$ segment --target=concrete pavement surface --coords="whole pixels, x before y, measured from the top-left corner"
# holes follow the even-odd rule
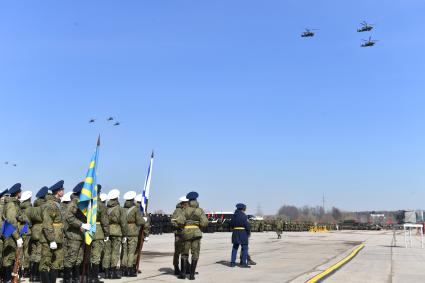
[[[258,264],[250,269],[232,268],[228,266],[231,250],[230,233],[224,233],[204,234],[202,242],[200,259],[198,265],[196,282],[305,282],[310,278],[333,265],[345,257],[360,243],[364,243],[365,247],[357,256],[325,280],[325,282],[375,282],[425,282],[425,270],[423,262],[425,261],[425,249],[421,249],[419,237],[415,235],[413,241],[413,248],[405,248],[401,230],[397,234],[397,247],[392,247],[393,231],[336,231],[325,233],[293,232],[283,234],[283,238],[278,240],[275,233],[253,233],[250,242],[250,253],[252,257]],[[151,236],[150,242],[145,244],[142,260],[142,273],[136,278],[124,278],[120,280],[105,280],[109,282],[134,282],[142,280],[149,282],[184,282],[173,275],[172,257],[173,253],[173,234],[168,234]]]

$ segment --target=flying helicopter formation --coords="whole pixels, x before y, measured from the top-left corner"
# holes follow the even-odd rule
[[[371,31],[374,27],[374,25],[370,24],[369,24],[365,21],[364,21],[360,23],[361,27],[357,29],[357,32],[367,32]],[[301,37],[305,38],[309,37],[313,37],[315,36],[315,32],[313,32],[319,30],[317,29],[313,29],[305,28],[305,31],[301,33]],[[368,40],[362,39],[363,44],[362,42],[360,46],[361,47],[371,47],[375,45],[378,40],[372,40],[371,35]]]
[[[5,161],[4,164],[6,165],[10,165],[14,167],[17,167],[17,164],[15,163],[10,163],[9,161]]]
[[[112,126],[118,126],[122,123],[117,121],[116,121],[114,117],[110,116],[105,120],[108,122],[112,122]],[[95,123],[97,119],[93,118],[92,118],[87,122],[90,124],[91,124]]]

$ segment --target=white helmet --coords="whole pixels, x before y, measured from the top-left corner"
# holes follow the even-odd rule
[[[185,197],[187,196],[183,196],[179,198],[179,201],[182,202],[187,202],[190,200]]]
[[[125,193],[123,197],[125,201],[126,200],[131,200],[135,199],[135,198],[137,194],[135,191],[129,191]]]
[[[23,192],[22,193],[20,199],[21,202],[23,202],[31,198],[32,196],[32,192],[30,191],[25,191]]]
[[[69,192],[65,193],[61,199],[62,202],[70,202],[71,200],[71,196],[73,192]]]
[[[115,189],[111,190],[108,194],[108,200],[111,200],[119,198],[120,195],[120,191],[118,189]]]
[[[141,203],[143,198],[143,195],[141,194],[137,195],[135,198],[135,202]]]
[[[107,201],[108,197],[109,196],[105,193],[101,193],[99,197],[100,197],[100,199],[102,202]]]

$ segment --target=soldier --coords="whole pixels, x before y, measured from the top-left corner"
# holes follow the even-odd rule
[[[64,213],[61,208],[60,201],[64,194],[64,186],[63,188],[64,181],[59,181],[50,188],[51,194],[46,195],[46,202],[43,206],[42,211],[42,217],[43,221],[42,228],[42,236],[40,239],[42,246],[40,266],[39,266],[41,281],[43,283],[55,283],[58,275],[58,271],[62,268],[64,255],[63,251],[64,233]]]
[[[146,222],[141,213],[140,209],[135,202],[136,192],[130,191],[123,195],[125,200],[124,209],[126,210],[128,227],[127,237],[127,241],[122,245],[122,261],[121,263],[124,276],[133,277],[137,277],[137,272],[135,267],[136,261],[135,257],[137,248],[138,240],[139,233],[140,229],[144,229],[144,241],[148,241],[149,234],[149,230],[146,230]]]
[[[74,188],[71,197],[71,201],[67,207],[66,214],[65,223],[64,260],[64,277],[63,283],[71,283],[71,278],[73,283],[79,282],[80,268],[84,253],[84,238],[85,240],[84,232],[91,230],[91,225],[87,223],[87,219],[78,207],[79,197],[85,182],[79,182]]]
[[[31,267],[31,271],[30,282],[40,282],[39,269],[39,265],[41,258],[41,244],[40,239],[42,235],[42,206],[45,202],[45,197],[48,192],[48,187],[43,187],[37,192],[30,218],[31,225],[31,237],[30,246],[31,253],[30,257]]]
[[[143,199],[144,199],[142,194],[140,194],[135,197],[136,206],[137,208],[140,212],[144,219],[145,223],[140,229],[143,229],[144,233],[144,241],[147,242],[149,241],[150,230],[151,224],[150,226],[150,221],[149,217],[147,217],[142,204]],[[138,252],[137,248],[135,251],[135,255],[134,255],[136,260],[137,261]],[[137,262],[136,262],[133,264],[136,266],[134,266],[136,269]],[[137,269],[137,273],[141,273],[140,268],[138,271]]]
[[[3,217],[2,217],[4,209],[5,204],[5,200],[6,196],[8,193],[8,189],[7,189],[0,193],[0,227],[3,227]],[[4,274],[3,268],[2,265],[3,245],[3,237],[0,236],[0,274]],[[1,278],[0,280],[1,282]]]
[[[241,253],[242,255],[240,267],[247,268],[251,267],[247,264],[248,248],[248,239],[250,235],[250,226],[247,217],[245,213],[246,209],[246,205],[240,203],[236,204],[236,210],[231,220],[230,225],[233,230],[232,235],[232,242],[233,246],[231,256],[231,261],[230,266],[235,268],[236,262],[236,258],[239,246],[241,244]]]
[[[180,217],[184,217],[184,210],[188,205],[189,200],[185,197],[187,196],[183,196],[179,199],[179,203],[176,206],[176,208],[172,215],[172,217],[171,221],[174,229],[174,233],[175,237],[173,262],[174,270],[174,274],[179,276],[180,272],[179,266],[180,256],[183,251],[183,229],[177,225],[177,218]]]
[[[99,198],[102,203],[106,206],[107,196],[108,195],[104,193],[100,193]],[[99,185],[101,187],[99,184],[98,187],[99,189]]]
[[[33,209],[31,202],[32,192],[30,191],[24,191],[21,196],[20,201],[20,208],[22,212],[28,220],[28,223],[29,227],[28,231],[23,237],[24,242],[23,247],[23,255],[22,266],[24,270],[23,275],[23,277],[28,278],[30,277],[30,258],[29,251],[31,236],[31,230],[30,230],[32,225],[31,220],[32,209]]]
[[[102,283],[104,282],[99,280],[99,266],[101,262],[101,257],[105,244],[109,239],[109,221],[108,217],[107,210],[105,203],[101,201],[102,194],[100,194],[98,202],[97,215],[96,229],[91,246],[90,258],[92,266],[90,279],[89,283]],[[101,191],[102,185],[98,184],[97,189],[98,195]]]
[[[19,200],[21,196],[21,184],[17,183],[8,190],[10,197],[6,201],[3,213],[3,219],[15,227],[15,231],[13,232],[12,237],[4,238],[3,257],[3,279],[5,283],[11,281],[12,277],[13,264],[15,260],[16,248],[23,248],[23,240],[19,232],[27,220],[21,213],[19,206]]]
[[[283,228],[284,224],[282,219],[278,218],[276,221],[276,231],[278,239],[281,239],[281,236],[283,232]]]
[[[199,208],[199,204],[197,201],[198,196],[199,196],[197,192],[191,192],[186,195],[186,197],[189,201],[189,205],[184,209],[184,221],[182,223],[183,217],[178,217],[177,222],[179,225],[184,227],[183,231],[183,235],[184,245],[182,256],[182,260],[180,268],[180,274],[179,279],[186,279],[186,271],[189,266],[189,251],[192,254],[189,279],[194,281],[195,277],[195,273],[200,251],[200,244],[202,236],[201,228],[205,228],[208,224],[208,220],[205,214],[203,209]]]
[[[109,192],[108,197],[107,212],[109,220],[110,238],[106,243],[103,265],[106,274],[105,278],[112,279],[121,279],[117,272],[117,265],[120,258],[120,252],[121,244],[127,242],[127,226],[126,211],[122,208],[120,206],[118,199],[120,194],[119,190],[114,189]]]

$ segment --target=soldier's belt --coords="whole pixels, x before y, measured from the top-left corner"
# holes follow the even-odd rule
[[[63,223],[53,223],[53,226],[56,227],[62,227],[63,225]]]
[[[198,226],[194,225],[186,225],[185,224],[184,229],[189,229],[200,228]]]
[[[245,230],[245,227],[234,227],[233,230]]]
[[[96,222],[96,224],[101,224],[101,222]]]

